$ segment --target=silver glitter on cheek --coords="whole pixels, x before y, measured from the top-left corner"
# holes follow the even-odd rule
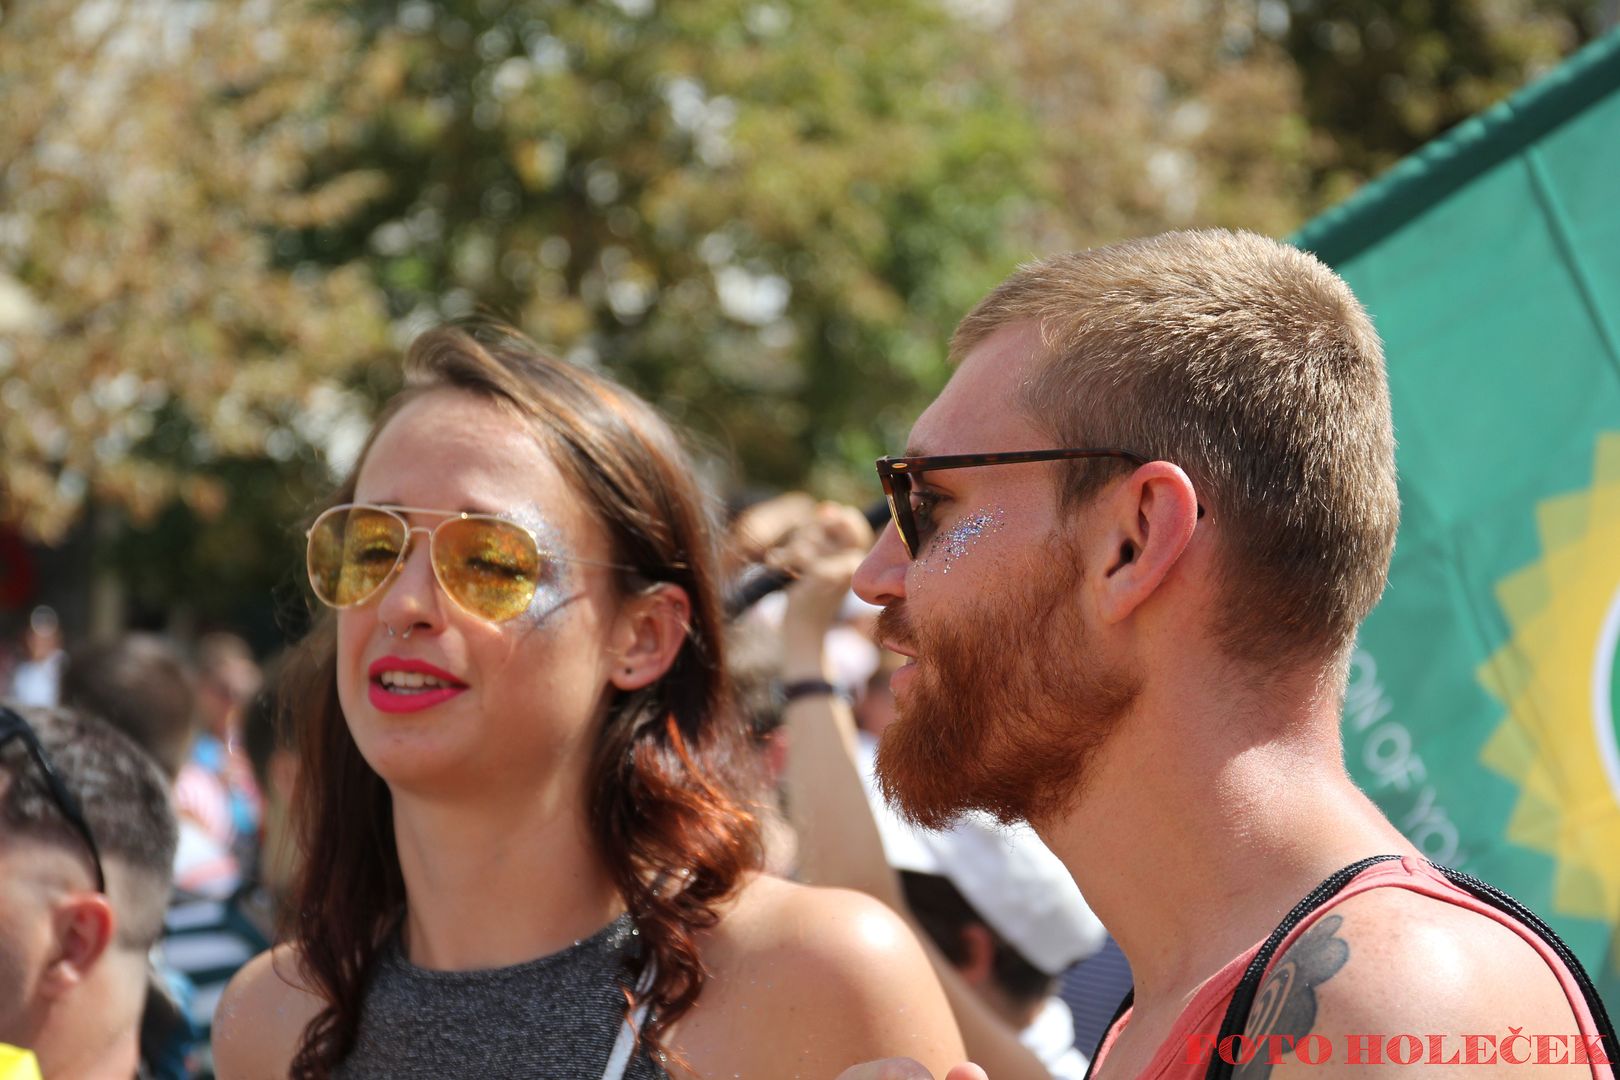
[[[967,555],[982,539],[1000,530],[1005,522],[1005,511],[999,507],[992,511],[981,511],[961,521],[938,539],[938,545],[943,554],[941,572],[948,575],[953,564]]]
[[[500,515],[528,529],[534,534],[541,549],[543,561],[539,580],[528,609],[513,621],[531,628],[539,628],[579,592],[576,577],[577,565],[569,560],[573,552],[565,543],[557,526],[534,505]]]

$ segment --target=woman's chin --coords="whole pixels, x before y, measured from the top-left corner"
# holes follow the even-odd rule
[[[398,717],[384,715],[369,717],[362,725],[350,724],[351,733],[361,754],[373,771],[393,789],[400,790],[441,788],[459,773],[467,771],[467,740],[457,738],[452,724],[428,725],[418,721],[401,723]]]

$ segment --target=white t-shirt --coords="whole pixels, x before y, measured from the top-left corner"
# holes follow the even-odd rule
[[[1040,1059],[1055,1080],[1083,1080],[1089,1065],[1089,1059],[1074,1046],[1075,1034],[1072,1014],[1067,1004],[1056,996],[1050,996],[1031,1024],[1019,1034],[1019,1041]]]
[[[59,704],[60,684],[67,657],[65,652],[59,650],[39,661],[24,660],[13,669],[10,690],[6,696],[24,706],[50,708]]]

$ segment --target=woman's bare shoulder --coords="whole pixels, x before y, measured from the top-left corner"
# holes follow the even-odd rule
[[[854,1063],[892,1056],[913,1056],[941,1074],[962,1057],[961,1042],[942,991],[919,943],[906,923],[879,901],[853,891],[803,886],[762,875],[749,882],[700,945],[709,975],[697,1008],[676,1039],[682,1051],[701,1075],[835,1075]]]
[[[231,979],[218,1004],[212,1031],[212,1043],[216,1072],[221,1080],[253,1080],[258,1077],[282,1079],[288,1075],[293,1056],[307,1025],[326,1004],[308,985],[296,947],[280,945],[253,958]]]
[[[761,874],[747,882],[715,932],[727,947],[745,953],[794,960],[810,965],[876,961],[885,957],[900,959],[920,952],[910,928],[886,905],[864,894],[846,889],[808,886]]]

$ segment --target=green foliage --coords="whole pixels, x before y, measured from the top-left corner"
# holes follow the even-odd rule
[[[264,497],[264,489],[234,490],[224,481],[233,461],[287,460],[322,433],[309,430],[310,408],[335,392],[346,372],[380,350],[387,329],[382,304],[363,269],[341,262],[318,273],[274,263],[268,230],[344,217],[376,187],[376,176],[351,170],[306,183],[305,154],[328,138],[344,108],[364,107],[364,87],[355,82],[343,26],[303,5],[264,6],[223,0],[206,4],[86,4],[41,0],[8,12],[0,38],[0,94],[8,115],[0,130],[0,280],[14,297],[0,328],[0,514],[46,542],[60,539],[92,500],[119,508],[141,524],[178,501],[207,521]]]
[[[1040,194],[1034,171],[1036,133],[1002,80],[975,60],[975,37],[931,0],[774,2],[583,3],[469,1],[366,6],[373,48],[396,79],[356,145],[319,163],[332,174],[377,169],[390,179],[386,192],[340,224],[299,234],[294,258],[371,259],[394,312],[413,326],[477,311],[508,319],[557,349],[611,370],[718,445],[736,480],[796,485],[865,471],[879,447],[896,445],[918,400],[941,381],[947,328],[1016,258],[1013,228]]]
[[[109,561],[148,609],[180,597],[220,617],[296,572],[296,522],[398,378],[398,351],[414,332],[446,318],[492,314],[577,360],[606,367],[701,434],[720,486],[800,486],[861,502],[873,496],[870,459],[902,445],[909,424],[946,375],[945,345],[954,322],[1022,257],[1185,225],[1238,225],[1276,234],[1557,61],[1595,31],[1574,0],[884,0],[456,0],[331,4],[297,0],[32,0],[0,15],[0,505],[0,517],[55,542],[95,503],[123,523]]]
[[[1276,235],[1295,227],[1301,219],[1300,193],[1306,186],[1306,130],[1300,118],[1298,78],[1289,59],[1263,26],[1254,0],[1045,0],[1015,4],[1004,32],[995,38],[1018,74],[1020,95],[1037,112],[1041,161],[1054,174],[1061,199],[1044,217],[1035,246],[1047,250],[1087,246],[1176,227],[1214,226],[1241,227]]]
[[[1357,187],[1448,128],[1480,112],[1550,69],[1594,35],[1597,4],[1574,0],[1289,0],[1286,45],[1301,78],[1303,112],[1313,131],[1310,156],[1313,184],[1305,199],[1313,212],[1341,200]]]

